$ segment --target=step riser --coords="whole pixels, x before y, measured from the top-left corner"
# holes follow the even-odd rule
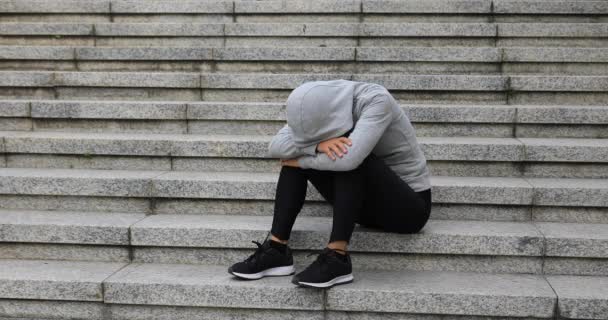
[[[58,301],[53,301],[0,299],[0,319],[6,320],[15,319],[25,320],[52,319],[93,320],[148,320],[155,317],[165,319],[185,320],[190,319],[209,319],[209,317],[219,320],[248,319],[263,320],[282,320],[286,319],[297,320],[324,320],[328,319],[343,320],[348,316],[346,312],[331,312],[300,310],[288,310],[228,308],[202,307],[149,306],[121,304],[112,304],[100,302]]]
[[[451,38],[434,38],[430,37],[420,38],[359,38],[359,45],[356,38],[315,37],[311,38],[283,37],[231,37],[224,39],[220,37],[110,37],[97,38],[78,36],[63,36],[59,39],[45,36],[6,36],[0,36],[0,45],[42,45],[65,46],[103,46],[110,47],[143,46],[173,47],[178,46],[203,47],[312,47],[316,46],[339,47],[353,47],[357,45],[361,47],[416,46],[435,46],[496,47],[575,47],[604,48],[608,47],[608,39],[602,38],[540,38],[536,37],[524,38]]]
[[[489,320],[495,317],[525,317],[531,319],[546,319],[559,317],[589,319],[591,314],[601,317],[605,314],[603,289],[607,281],[600,277],[547,276],[515,274],[503,274],[497,275],[480,273],[359,271],[357,280],[350,286],[340,286],[327,290],[304,290],[295,288],[282,278],[270,278],[255,282],[238,282],[227,274],[224,266],[137,264],[127,265],[111,263],[86,263],[47,261],[2,261],[3,270],[21,268],[38,280],[30,280],[23,275],[8,271],[3,272],[4,300],[0,301],[2,316],[47,318],[66,317],[81,319],[85,314],[87,319],[147,319],[157,317],[176,319],[204,318],[210,316],[220,319],[258,319],[260,314],[264,319],[350,319],[354,316],[369,319],[380,319],[390,315],[395,317],[454,318],[477,315]],[[593,293],[601,294],[599,299],[589,302],[582,293],[573,292],[567,287],[573,284],[577,290],[589,289]],[[61,299],[69,301],[38,301],[42,299]],[[71,302],[75,300],[90,302]],[[436,303],[439,298],[443,303]]]
[[[562,75],[604,75],[608,73],[608,64],[602,63],[553,63],[549,62],[537,63],[505,63],[501,64],[460,62],[456,63],[440,62],[399,62],[359,63],[346,62],[342,63],[328,62],[312,62],[301,63],[279,62],[175,62],[168,61],[156,62],[129,61],[125,62],[112,61],[108,62],[96,62],[80,61],[76,62],[60,61],[52,61],[2,60],[0,64],[0,70],[33,70],[80,71],[142,71],[185,72],[217,72],[234,73],[239,72],[258,73],[321,73],[325,72],[340,73],[351,73],[360,72],[364,73],[403,74],[431,74],[435,73],[448,74],[499,74]]]
[[[0,243],[0,257],[3,259],[35,259],[52,260],[75,261],[89,261],[112,262],[130,262],[132,258],[132,250],[127,246],[84,245],[80,244],[61,244],[39,243],[24,243],[4,242]]]
[[[0,127],[7,131],[31,131],[80,132],[134,133],[209,134],[233,134],[237,132],[244,135],[274,135],[284,124],[276,125],[270,122],[251,120],[241,120],[237,121],[225,120],[139,120],[70,119],[57,119],[0,118]],[[451,123],[443,122],[433,123],[412,121],[417,136],[440,137],[448,136],[501,138],[512,137],[537,138],[608,138],[608,125],[596,124],[522,124],[494,123]]]
[[[212,38],[204,37],[110,37],[98,38],[75,36],[64,36],[60,38],[51,38],[43,36],[0,36],[0,45],[42,45],[65,46],[96,46],[114,47],[137,46],[172,47],[223,47],[314,47],[318,46],[335,47],[352,47],[357,46],[357,40],[353,38],[331,38],[323,37],[305,38],[283,37],[236,37],[224,39],[217,37]],[[496,41],[492,38],[471,38],[467,39],[449,38],[413,38],[407,39],[392,38],[374,40],[360,39],[359,47],[396,46],[444,46],[491,47],[496,46]],[[601,41],[604,39],[591,39],[587,40],[565,39],[568,44],[587,47],[608,47],[608,42]],[[565,46],[566,44],[549,39],[540,41],[532,46]],[[517,46],[517,42],[509,43],[509,46]]]
[[[15,99],[22,99],[99,100],[113,101],[117,100],[138,101],[170,100],[191,101],[263,102],[285,102],[290,92],[286,90],[228,89],[177,89],[155,88],[110,88],[86,87],[27,88],[3,87],[0,93],[0,99],[6,100]],[[515,92],[507,94],[502,92],[440,91],[410,91],[410,92],[391,90],[392,94],[397,100],[408,101],[412,103],[448,103],[497,104],[572,105],[608,105],[608,93],[596,92]]]
[[[49,14],[26,14],[12,13],[2,18],[4,22],[19,22],[23,23],[32,22],[63,23],[72,22],[83,23],[141,23],[270,23],[319,22],[351,23],[364,22],[398,22],[402,23],[421,22],[427,23],[432,22],[469,22],[488,23],[493,21],[499,23],[516,23],[529,22],[533,23],[546,22],[583,23],[607,23],[608,19],[605,15],[585,14],[551,14],[547,13],[537,14],[532,13],[523,15],[513,14],[495,15],[491,17],[487,15],[475,15],[463,13],[426,14],[402,13],[388,15],[382,14],[334,14],[330,13],[318,14],[303,13],[297,14],[257,14],[239,15],[195,13],[182,14],[165,12],[161,14],[148,13],[144,14],[119,14],[111,16],[104,14],[88,14],[84,13],[70,14],[53,13]]]
[[[410,253],[404,254],[379,254],[351,252],[353,268],[359,270],[420,271],[450,271],[496,273],[564,274],[577,275],[589,275],[608,276],[608,267],[605,267],[607,259],[543,257],[491,256],[469,255],[430,255]],[[251,254],[253,250],[230,249],[176,248],[140,247],[133,247],[133,261],[141,263],[174,263],[220,265],[230,265],[245,258]],[[306,257],[311,251],[294,251],[294,262],[297,269],[303,269],[315,259],[316,255]]]
[[[187,171],[209,171],[270,172],[280,172],[281,167],[277,165],[278,160],[259,160],[249,159],[245,160],[229,158],[190,158],[151,156],[114,156],[96,155],[89,157],[82,155],[66,155],[14,154],[6,154],[0,158],[0,167],[15,168],[42,168],[128,170],[164,170]],[[544,163],[520,162],[505,162],[465,161],[455,160],[445,161],[427,160],[431,174],[439,176],[455,176],[468,177],[472,176],[495,177],[564,178],[608,178],[608,164],[600,163],[560,163],[548,162]]]
[[[127,176],[124,172],[116,171],[104,177],[78,177],[67,175],[49,176],[5,175],[0,186],[0,193],[15,195],[41,195],[56,196],[65,195],[103,197],[170,198],[266,200],[274,199],[277,185],[277,177],[268,175],[256,181],[248,181],[233,178],[240,173],[225,172],[220,175],[214,172],[205,173],[203,178],[200,173],[181,172],[131,171],[137,174]],[[434,202],[454,204],[484,204],[542,206],[593,207],[608,207],[606,194],[608,190],[604,185],[605,181],[579,180],[571,182],[537,179],[503,178],[509,180],[497,182],[492,178],[477,178],[473,180],[466,177],[431,177]],[[316,189],[311,187],[306,194],[306,199],[320,201],[325,200]],[[7,171],[21,171],[21,168],[8,168]],[[241,173],[246,176],[255,173]],[[212,176],[211,180],[207,180],[206,176]],[[50,169],[62,171],[66,169]],[[478,183],[479,179],[485,182]]]
[[[0,208],[11,209],[86,211],[139,213],[154,214],[197,214],[258,215],[273,216],[274,202],[262,200],[198,199],[154,198],[156,199],[139,198],[97,197],[75,196],[39,196],[17,195],[0,195]],[[512,221],[537,221],[583,223],[599,223],[608,224],[608,208],[595,207],[523,206],[494,205],[455,204],[438,203],[434,201],[430,219],[455,220]],[[307,200],[298,216],[332,217],[332,207],[327,202]]]
[[[605,259],[546,257],[493,256],[475,255],[440,255],[409,253],[364,253],[351,251],[353,268],[357,270],[420,271],[449,271],[495,273],[565,274],[574,275],[595,275],[608,276],[608,270]],[[0,247],[0,256],[4,259],[33,259],[77,261],[124,262],[147,263],[169,263],[215,265],[223,265],[228,266],[249,256],[254,249],[177,248],[173,247],[141,247],[73,245],[14,243],[3,243]],[[294,259],[297,268],[301,270],[316,259],[315,251],[294,250]],[[310,257],[306,256],[313,253]]]

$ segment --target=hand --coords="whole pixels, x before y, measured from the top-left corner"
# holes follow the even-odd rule
[[[338,138],[333,138],[325,140],[318,144],[317,149],[318,150],[327,154],[327,156],[334,160],[336,159],[334,153],[340,157],[342,157],[343,153],[347,153],[347,149],[345,145],[347,144],[350,146],[352,145],[352,141],[347,137],[336,137]]]
[[[296,158],[291,158],[293,159],[281,159],[281,164],[282,166],[286,166],[299,167],[299,164]]]

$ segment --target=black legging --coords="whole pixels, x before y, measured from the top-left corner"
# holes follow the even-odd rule
[[[288,240],[297,215],[303,206],[309,179],[319,192],[333,207],[333,221],[332,230],[329,242],[343,240],[349,242],[356,222],[365,227],[378,228],[388,232],[407,233],[416,233],[425,225],[430,216],[431,204],[431,189],[416,192],[376,155],[370,153],[358,167],[349,171],[332,171],[328,170],[304,169],[298,167],[282,166],[277,185],[271,234],[282,240]]]

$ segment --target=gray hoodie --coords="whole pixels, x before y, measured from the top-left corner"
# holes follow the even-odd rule
[[[386,88],[378,84],[340,79],[336,80],[306,82],[293,90],[287,100],[287,123],[272,139],[268,147],[269,157],[286,159],[297,158],[300,167],[304,169],[311,168],[319,170],[346,171],[358,167],[371,151],[379,157],[415,191],[422,191],[431,188],[426,159],[419,146],[415,135],[415,131],[405,113]],[[333,160],[324,153],[316,151],[318,143],[331,138],[342,136],[352,129],[349,137],[352,142],[352,146],[346,146],[348,152]]]

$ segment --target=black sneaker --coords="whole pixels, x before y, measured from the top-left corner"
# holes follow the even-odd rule
[[[302,286],[308,287],[325,288],[340,284],[348,283],[353,281],[351,257],[348,253],[344,256],[327,247],[318,255],[317,259],[304,270],[293,277],[292,283]]]
[[[286,244],[283,252],[275,247],[278,242],[275,244],[271,244],[272,240],[268,239],[262,244],[256,241],[253,241],[258,247],[254,253],[243,261],[234,264],[228,268],[228,272],[233,275],[245,279],[259,279],[265,276],[285,276],[295,274],[295,269],[291,250]]]

